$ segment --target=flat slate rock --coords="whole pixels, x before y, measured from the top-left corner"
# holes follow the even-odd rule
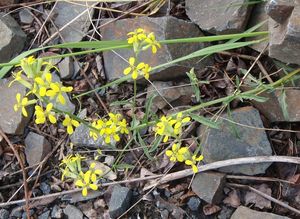
[[[252,107],[244,107],[232,111],[230,117],[226,114],[221,115],[219,119],[220,123],[219,129],[215,129],[209,128],[203,125],[200,126],[199,133],[203,150],[204,161],[207,163],[235,158],[259,156],[268,156],[272,155],[272,150],[266,134],[263,128],[263,124],[258,111]],[[230,173],[250,175],[262,174],[270,165],[270,163],[266,163],[262,164],[250,164],[227,167],[219,169],[220,171]],[[236,124],[231,123],[226,120],[222,119],[222,117],[234,121]]]
[[[256,211],[249,208],[243,206],[239,206],[233,214],[230,219],[252,219],[257,218],[257,219],[261,218],[266,219],[291,219],[288,217],[282,216],[271,213],[265,212]]]
[[[127,33],[134,30],[139,27],[144,28],[147,33],[153,32],[158,40],[161,40],[190,37],[199,37],[204,35],[195,24],[169,16],[156,18],[142,17],[130,19],[123,19],[108,23],[110,21],[103,21],[103,24],[107,23],[101,28],[102,40],[127,40]],[[169,44],[161,45],[156,54],[152,54],[151,49],[140,53],[139,56],[139,61],[144,62],[152,66],[157,66],[171,61],[201,49],[210,45],[207,43],[191,43],[187,44]],[[176,78],[180,76],[186,76],[186,72],[190,71],[191,67],[202,68],[213,63],[211,57],[198,62],[202,58],[196,58],[170,65],[151,72],[150,77],[151,81],[158,80],[167,80]],[[133,51],[125,49],[115,51],[121,56],[117,55],[110,51],[103,52],[105,72],[108,80],[113,80],[124,76],[123,70],[128,67],[128,63],[120,57],[120,56],[128,60],[130,56],[134,56]]]
[[[31,166],[38,163],[43,160],[43,158],[51,152],[51,145],[45,137],[41,135],[37,134],[33,132],[29,132],[26,138],[25,139],[25,151],[27,163]]]
[[[300,64],[300,59],[298,58],[300,55],[300,19],[299,21],[300,13],[300,5],[295,5],[290,15],[283,23],[279,23],[272,19],[269,19],[270,44],[269,47],[269,56],[273,58],[277,59],[283,62],[289,63]]]
[[[296,0],[269,0],[266,6],[266,13],[274,20],[279,23],[283,23],[284,22],[288,19],[294,8],[295,4],[294,1]]]
[[[213,204],[217,204],[221,201],[223,192],[223,188],[225,181],[225,174],[220,173],[209,172],[205,173],[197,173],[192,183],[192,188],[193,192],[197,194],[199,198],[200,198],[208,203]]]
[[[29,115],[26,117],[22,116],[21,108],[19,111],[15,112],[14,110],[14,106],[16,103],[16,94],[19,93],[23,96],[27,93],[26,88],[22,85],[17,82],[12,84],[12,85],[13,86],[9,87],[8,86],[12,79],[8,79],[4,79],[0,80],[0,116],[0,126],[3,131],[8,134],[15,134],[19,135],[23,134],[24,130],[30,119],[32,111],[32,107],[28,105],[27,110]]]
[[[22,30],[18,23],[16,22],[14,18],[9,15],[5,13],[1,12],[0,15],[0,63],[8,62],[11,58],[19,53],[23,49],[25,42],[26,39],[26,35]]]
[[[294,89],[286,89],[285,92],[286,98],[285,96],[285,101],[287,106],[286,111],[287,109],[287,114],[288,115],[284,116],[283,110],[281,107],[280,101],[282,94],[283,93],[279,90],[271,93],[264,93],[260,95],[269,99],[265,102],[261,103],[262,102],[251,101],[256,108],[271,122],[299,122],[300,120],[300,108],[299,104],[300,100],[300,90]]]
[[[247,5],[248,0],[209,0],[185,0],[186,8],[186,12],[189,18],[200,27],[200,29],[208,32],[214,34],[225,34],[238,33],[243,32],[247,24],[248,19],[251,11],[251,6]]]
[[[113,190],[109,204],[109,213],[111,217],[112,218],[116,218],[120,216],[130,207],[130,203],[132,195],[132,191],[128,188],[127,187],[115,186],[113,189]]]
[[[58,15],[57,16],[54,21],[59,29],[63,28],[60,32],[61,37],[64,39],[64,42],[76,42],[81,41],[84,36],[86,35],[89,28],[91,24],[89,19],[92,19],[95,10],[91,7],[87,7],[85,2],[80,3],[81,5],[70,2],[61,1],[57,3],[54,9],[54,13]],[[89,6],[90,6],[96,2],[87,1]],[[88,10],[91,12],[89,16]]]

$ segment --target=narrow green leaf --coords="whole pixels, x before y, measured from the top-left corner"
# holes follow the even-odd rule
[[[283,87],[280,92],[280,94],[278,98],[279,102],[279,104],[283,113],[284,119],[288,121],[289,119],[288,106],[286,101],[287,95],[286,97],[286,93]]]
[[[219,124],[218,123],[204,117],[193,113],[188,114],[190,115],[192,119],[200,123],[201,124],[202,124],[211,128],[217,129],[219,128]]]
[[[148,159],[153,160],[153,156],[152,158],[149,152],[148,148],[141,136],[139,132],[137,132],[138,140],[139,143],[143,149],[144,153],[147,157]]]
[[[253,100],[259,102],[265,102],[269,99],[268,98],[260,96],[258,96],[254,94],[242,94],[241,97],[242,99],[246,99]]]

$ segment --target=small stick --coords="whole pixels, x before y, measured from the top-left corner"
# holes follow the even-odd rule
[[[247,189],[263,197],[268,200],[273,202],[281,206],[290,210],[299,215],[300,215],[300,210],[297,209],[292,207],[289,205],[268,195],[250,186],[246,185],[231,183],[227,183],[228,186],[238,188]]]
[[[5,140],[13,152],[17,159],[22,170],[23,180],[24,185],[25,201],[25,206],[27,217],[28,218],[30,218],[30,214],[29,197],[29,193],[27,181],[27,175],[25,169],[24,164],[17,151],[14,147],[13,145],[7,136],[2,130],[0,127],[0,134]]]
[[[229,179],[246,180],[264,181],[269,182],[278,182],[290,184],[296,184],[287,180],[277,179],[279,178],[264,177],[248,176],[231,175],[226,175],[226,178]]]
[[[235,165],[246,164],[262,163],[275,162],[289,163],[300,164],[300,158],[296,157],[284,156],[261,156],[257,157],[251,157],[231,159],[222,161],[219,161],[198,167],[200,172],[216,169],[223,167]],[[161,177],[159,184],[186,177],[194,174],[190,168],[185,170],[176,172],[165,175],[163,174],[145,177],[127,180],[113,182],[100,184],[100,186],[105,187],[112,185],[122,184],[126,183],[143,181],[156,179]],[[31,198],[30,201],[34,201],[39,200],[50,197],[58,197],[66,194],[70,194],[81,191],[81,189],[76,189],[62,192],[54,193],[48,195]],[[0,207],[3,207],[15,204],[20,204],[25,202],[25,200],[18,200],[5,203],[0,203]],[[150,188],[157,185],[154,182]]]

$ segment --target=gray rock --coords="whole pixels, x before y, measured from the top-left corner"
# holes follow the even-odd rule
[[[265,102],[261,103],[255,101],[251,101],[256,108],[271,122],[299,122],[300,120],[300,108],[298,103],[300,102],[300,90],[292,89],[286,89],[285,92],[286,97],[285,100],[287,106],[287,110],[288,118],[285,118],[279,101],[282,94],[283,93],[279,90],[271,93],[264,93],[260,95],[269,99]]]
[[[3,219],[9,219],[9,211],[5,209],[0,209],[0,218]]]
[[[15,134],[19,135],[23,134],[24,130],[30,119],[32,112],[32,107],[30,106],[27,107],[28,114],[29,114],[27,118],[23,116],[22,115],[21,108],[19,111],[15,112],[13,107],[16,102],[16,94],[19,93],[23,96],[27,93],[26,88],[22,85],[16,82],[10,87],[8,87],[8,85],[11,81],[13,79],[3,79],[1,80],[0,81],[0,107],[0,126],[3,131],[8,134]]]
[[[73,58],[67,57],[65,58],[58,64],[60,76],[62,79],[66,79],[72,77],[72,76],[74,73],[74,63],[72,59]]]
[[[243,206],[239,206],[236,210],[231,217],[231,219],[251,219],[256,218],[273,219],[289,219],[289,217],[282,216],[271,213],[265,212],[256,211],[249,208]]]
[[[65,42],[76,42],[81,41],[82,38],[86,35],[88,30],[90,26],[90,20],[88,11],[89,9],[91,18],[92,18],[94,13],[94,10],[91,6],[87,10],[87,6],[75,4],[71,2],[58,2],[53,12],[57,14],[57,16],[54,21],[58,28],[60,29],[64,27],[66,27],[64,29],[60,31],[60,34],[62,38],[63,38]],[[94,3],[89,1],[87,4],[90,6]],[[75,21],[71,23],[70,22],[75,19]]]
[[[47,211],[38,216],[38,219],[49,219],[50,214],[50,210]]]
[[[83,213],[76,207],[72,205],[68,204],[64,210],[64,214],[70,219],[82,219],[83,217]]]
[[[269,19],[270,44],[269,47],[269,56],[273,58],[277,59],[283,62],[289,63],[300,64],[300,59],[298,58],[300,54],[300,23],[299,19],[300,13],[300,5],[296,5],[288,19],[284,22],[282,24],[278,23],[272,19]]]
[[[111,217],[112,218],[116,218],[123,214],[130,206],[130,203],[132,195],[132,191],[128,188],[127,187],[115,186],[113,189],[113,190],[109,204],[109,213]]]
[[[266,21],[260,28],[256,29],[257,32],[266,31],[268,31],[268,16],[265,10],[266,2],[261,3],[257,4],[256,4],[253,9],[248,23],[248,28],[250,28],[264,21]],[[259,52],[262,52],[267,46],[269,42],[268,41],[264,41],[259,43],[257,43],[249,46],[253,49]],[[262,36],[256,36],[258,37],[253,37],[247,38],[247,41],[258,40],[262,38]],[[264,51],[266,52],[269,50],[267,49]]]
[[[0,40],[1,38],[0,45],[0,63],[9,62],[12,57],[18,53],[23,49],[26,38],[26,36],[19,25],[18,24],[14,19],[14,18],[7,14],[1,11],[0,16]]]
[[[252,7],[247,4],[248,0],[216,0],[212,1],[198,0],[186,0],[186,12],[189,18],[195,23],[203,30],[215,34],[227,34],[243,32],[248,20],[250,13]]]
[[[230,118],[224,114],[219,118],[220,124],[219,129],[214,129],[201,125],[200,129],[201,143],[203,150],[204,161],[208,163],[235,158],[258,156],[268,156],[272,155],[272,150],[266,134],[263,129],[263,125],[258,111],[252,107],[244,107],[232,111]],[[222,168],[219,171],[225,172],[249,175],[263,174],[270,165],[270,163],[266,163],[262,164],[252,164],[233,166]],[[236,124],[231,123],[225,120],[225,119],[229,119],[235,122]],[[246,127],[251,125],[251,128]],[[226,118],[222,120],[223,117]]]
[[[34,19],[34,18],[28,9],[24,8],[20,10],[19,13],[19,17],[21,22],[27,24],[31,24]]]
[[[117,142],[111,142],[110,146],[106,144],[103,138],[99,136],[99,137],[96,141],[89,135],[90,129],[90,128],[83,124],[80,125],[80,126],[76,128],[74,132],[71,136],[70,139],[74,146],[84,147],[97,148],[110,147],[114,147],[116,143]]]
[[[45,194],[45,195],[50,193],[51,192],[51,188],[50,185],[44,182],[43,181],[40,185],[40,189],[42,190],[43,194]]]
[[[229,219],[233,213],[234,209],[230,208],[226,206],[222,206],[222,209],[218,215],[218,217],[216,218],[221,219]]]
[[[225,174],[220,173],[208,172],[206,173],[197,173],[195,177],[192,184],[192,188],[193,192],[197,194],[199,198],[211,204],[217,204],[221,201],[223,193],[223,188],[225,181]]]
[[[294,8],[294,1],[296,0],[269,0],[266,6],[266,11],[269,16],[274,20],[279,23],[282,23],[288,19]]]
[[[187,100],[191,101],[191,97],[194,93],[192,87],[190,86],[184,86],[176,87],[178,86],[173,86],[172,82],[155,81],[147,87],[147,99],[151,99],[152,95],[156,95],[157,96],[153,98],[153,101],[151,107],[152,111],[155,112],[159,109],[163,109],[165,107],[169,105],[167,104],[173,101],[177,100],[180,102]],[[184,105],[186,104],[182,104],[180,105]]]
[[[162,40],[189,37],[198,37],[203,35],[196,25],[173,17],[168,16],[166,17],[156,18],[142,17],[131,19],[124,19],[115,21],[103,26],[101,30],[103,40],[122,40],[127,39],[127,33],[134,30],[138,27],[145,28],[148,33],[153,32],[158,40]],[[191,43],[187,44],[174,44],[162,45],[155,55],[153,55],[150,49],[139,54],[139,61],[147,63],[151,66],[155,66],[166,63],[173,60],[201,49],[209,45],[206,43]],[[209,58],[198,62],[200,58],[195,58],[189,60],[170,65],[156,70],[152,72],[150,78],[152,81],[157,80],[166,80],[181,76],[186,76],[186,72],[190,70],[191,67],[202,68],[213,63],[211,58]],[[103,53],[105,72],[108,80],[111,80],[123,77],[123,70],[128,67],[128,63],[112,52],[108,51]],[[127,60],[132,56],[134,51],[123,49],[116,51]]]
[[[16,207],[12,209],[10,215],[10,217],[21,218],[22,216],[22,208],[18,207]]]
[[[52,210],[51,213],[51,218],[55,218],[59,219],[62,218],[63,211],[59,206],[55,205]]]
[[[195,197],[191,197],[188,202],[187,204],[189,208],[193,211],[197,211],[201,203],[201,200],[199,198]]]
[[[25,139],[25,153],[27,162],[30,166],[38,163],[43,160],[44,157],[50,152],[51,152],[51,144],[46,140],[44,136],[37,134],[33,132],[29,132],[26,138]]]
[[[26,211],[23,211],[22,215],[22,219],[27,219],[27,215]],[[32,209],[30,209],[29,214],[30,212],[30,217],[34,214],[34,210]]]
[[[75,105],[71,102],[69,97],[67,93],[63,93],[63,97],[65,98],[66,102],[63,106],[61,103],[56,102],[56,100],[54,99],[49,101],[52,102],[54,107],[65,112],[68,112],[73,114],[75,111]],[[52,74],[52,80],[55,82],[60,82],[60,78],[55,74]]]

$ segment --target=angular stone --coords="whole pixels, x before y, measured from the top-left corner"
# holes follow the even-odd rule
[[[248,24],[248,28],[250,28],[264,21],[266,22],[263,25],[256,30],[257,32],[268,31],[268,16],[265,10],[265,7],[267,3],[260,3],[255,5],[251,13]],[[255,50],[259,52],[261,52],[267,47],[268,43],[268,41],[264,41],[248,46]],[[261,36],[256,36],[258,37],[253,37],[247,38],[247,41],[258,40],[262,38]],[[264,52],[268,51],[268,49],[267,48]]]
[[[9,211],[5,209],[0,209],[0,218],[3,219],[9,219]]]
[[[38,219],[49,219],[50,214],[50,210],[47,211],[38,216]]]
[[[263,128],[263,124],[258,111],[252,107],[244,107],[232,111],[230,117],[226,114],[221,115],[219,120],[220,122],[219,129],[214,129],[201,125],[199,132],[201,139],[201,144],[203,148],[203,154],[205,162],[210,163],[217,161],[235,158],[258,156],[267,156],[272,155],[272,150],[266,134]],[[234,166],[222,168],[219,171],[225,172],[249,175],[263,174],[270,165],[270,163],[266,163],[262,164],[251,164]],[[236,123],[235,125],[224,119],[229,119]]]
[[[281,24],[276,22],[272,19],[269,19],[270,44],[269,47],[269,56],[273,58],[277,59],[283,62],[289,63],[300,64],[300,59],[298,58],[300,54],[300,19],[299,21],[300,13],[300,5],[296,5],[294,9],[290,16],[286,21]]]
[[[51,152],[51,144],[46,140],[44,136],[37,134],[33,132],[29,132],[26,138],[25,139],[25,151],[27,163],[31,166],[40,162],[47,154]]]
[[[199,198],[211,204],[217,204],[221,201],[223,188],[225,181],[225,174],[220,173],[208,172],[206,173],[200,173],[196,174],[192,184],[192,188],[193,192],[197,194]]]
[[[173,17],[168,16],[157,18],[142,17],[131,19],[124,19],[115,21],[103,26],[101,30],[103,40],[123,40],[127,39],[127,33],[134,30],[139,27],[144,28],[148,33],[153,32],[158,40],[162,40],[189,37],[198,37],[203,35],[196,25]],[[187,44],[169,44],[161,45],[156,54],[152,54],[151,49],[144,51],[139,54],[139,61],[144,62],[153,67],[162,64],[166,63],[201,49],[209,45],[206,43],[191,43]],[[199,58],[195,58],[189,60],[177,63],[152,71],[150,78],[152,81],[157,80],[166,80],[175,78],[181,76],[185,76],[187,71],[189,71],[191,67],[202,68],[213,63],[212,62],[210,57],[199,62]],[[123,70],[128,67],[128,63],[111,51],[103,52],[105,72],[108,80],[124,77]],[[119,55],[127,60],[134,55],[132,50],[121,49],[123,50],[115,50]]]
[[[271,122],[299,122],[300,120],[300,108],[299,104],[300,100],[300,90],[292,89],[287,89],[285,90],[285,94],[286,96],[285,101],[287,105],[288,118],[285,118],[279,101],[282,94],[283,93],[279,90],[271,93],[264,93],[259,96],[262,96],[267,98],[269,99],[265,102],[261,103],[261,102],[252,101],[253,105]]]
[[[203,30],[215,34],[227,34],[243,32],[245,28],[250,14],[251,8],[248,4],[248,0],[215,0],[211,1],[199,0],[186,0],[186,12],[189,18],[195,23]]]
[[[90,128],[83,124],[80,125],[80,126],[76,128],[74,132],[71,136],[70,139],[73,145],[76,146],[83,147],[98,148],[109,147],[109,145],[105,143],[104,139],[101,137],[100,137],[96,140],[89,136]],[[117,143],[114,142],[111,142],[111,146],[113,146]]]
[[[288,19],[294,8],[294,1],[296,0],[269,0],[266,6],[266,11],[269,16],[274,20],[279,23],[283,23],[286,19]]]
[[[54,13],[58,15],[57,16],[54,21],[59,29],[66,27],[60,31],[60,35],[64,40],[64,42],[76,42],[81,41],[86,34],[90,26],[90,20],[89,16],[93,17],[94,12],[94,8],[90,7],[87,10],[87,5],[80,5],[69,2],[62,1],[57,3],[54,9]],[[90,6],[95,2],[88,1],[87,4]],[[91,12],[89,14],[88,10]]]
[[[0,15],[0,40],[1,38],[0,45],[0,63],[9,62],[12,57],[18,53],[23,49],[26,38],[26,36],[19,25],[18,24],[14,19],[14,18],[9,15],[5,13],[1,12]]]
[[[187,204],[189,208],[193,211],[197,211],[201,203],[201,200],[199,198],[195,197],[191,197],[188,202]]]
[[[0,80],[0,116],[0,126],[3,131],[8,134],[15,134],[19,135],[23,134],[24,130],[30,119],[32,111],[32,107],[30,107],[30,106],[26,108],[28,112],[28,117],[26,117],[22,116],[22,114],[21,110],[20,110],[16,112],[14,110],[14,104],[16,104],[16,94],[19,93],[23,96],[27,93],[25,87],[17,82],[13,83],[11,87],[8,87],[8,86],[12,79],[4,79]]]
[[[25,9],[21,9],[19,12],[19,17],[21,22],[27,24],[31,24],[34,19],[32,15],[28,9],[24,8]]]
[[[56,218],[58,219],[62,218],[63,210],[57,205],[55,205],[52,210],[51,213],[51,218]]]
[[[83,219],[83,213],[76,207],[72,205],[68,204],[64,210],[64,214],[68,217],[66,218],[75,219]]]
[[[288,217],[282,216],[271,213],[265,212],[256,211],[249,208],[243,206],[239,206],[233,214],[230,219],[250,219],[257,218],[274,219],[291,219]]]
[[[74,72],[74,63],[72,59],[73,58],[67,57],[65,58],[58,64],[60,77],[63,79],[66,79],[72,77],[72,76]]]
[[[173,83],[171,82],[154,81],[151,85],[148,86],[147,91],[147,99],[148,99],[152,97],[152,95],[156,95],[153,99],[151,107],[151,108],[155,113],[158,109],[162,109],[165,107],[170,103],[173,101],[178,100],[191,100],[191,96],[194,94],[193,90],[191,86],[173,86]]]
[[[132,191],[128,188],[127,187],[115,186],[113,189],[113,190],[109,204],[109,213],[111,217],[112,218],[116,218],[123,214],[130,206],[130,203],[132,195]]]

